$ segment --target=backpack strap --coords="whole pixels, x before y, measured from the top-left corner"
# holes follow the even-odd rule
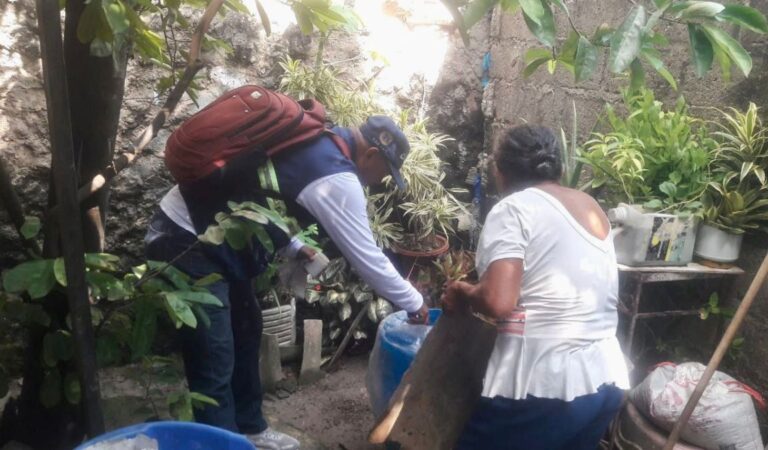
[[[344,139],[340,136],[329,129],[326,129],[326,132],[331,139],[341,152],[347,159],[352,160],[352,155],[351,150]]]

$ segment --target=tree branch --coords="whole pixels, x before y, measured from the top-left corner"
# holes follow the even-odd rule
[[[78,189],[78,199],[81,203],[106,185],[120,172],[132,164],[150,142],[154,139],[170,117],[174,112],[179,102],[196,75],[205,66],[199,57],[203,38],[215,16],[223,4],[225,0],[213,0],[208,6],[196,28],[192,38],[187,66],[181,78],[171,91],[162,108],[145,128],[139,137],[135,142],[132,150],[116,157],[111,164],[89,182]],[[54,219],[59,207],[57,205],[48,211],[47,218]]]

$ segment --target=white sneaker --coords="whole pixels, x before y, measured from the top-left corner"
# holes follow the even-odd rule
[[[299,450],[300,446],[299,441],[294,438],[271,428],[269,428],[258,434],[252,434],[246,435],[247,439],[259,450]]]

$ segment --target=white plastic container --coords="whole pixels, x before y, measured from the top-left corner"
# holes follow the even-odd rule
[[[617,259],[619,263],[631,266],[675,266],[686,265],[692,260],[696,236],[696,220],[691,217],[680,217],[672,214],[644,213],[641,207],[633,205],[620,204],[617,208],[608,211],[608,216],[614,227],[612,231]]]
[[[698,234],[695,247],[695,254],[708,260],[725,263],[732,263],[738,260],[742,243],[743,234],[736,235],[723,231],[705,223],[701,225]]]

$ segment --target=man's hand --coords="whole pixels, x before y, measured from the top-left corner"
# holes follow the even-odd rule
[[[422,303],[421,308],[416,312],[412,313],[408,313],[408,323],[416,325],[424,325],[428,324],[429,318],[429,310],[426,305],[426,303]]]
[[[305,261],[312,261],[317,253],[315,250],[310,247],[305,245],[300,248],[296,255],[297,259]]]
[[[467,300],[466,293],[472,285],[468,283],[460,281],[449,281],[444,286],[441,298],[441,302],[443,310],[448,313],[465,313],[469,311],[469,305]]]

